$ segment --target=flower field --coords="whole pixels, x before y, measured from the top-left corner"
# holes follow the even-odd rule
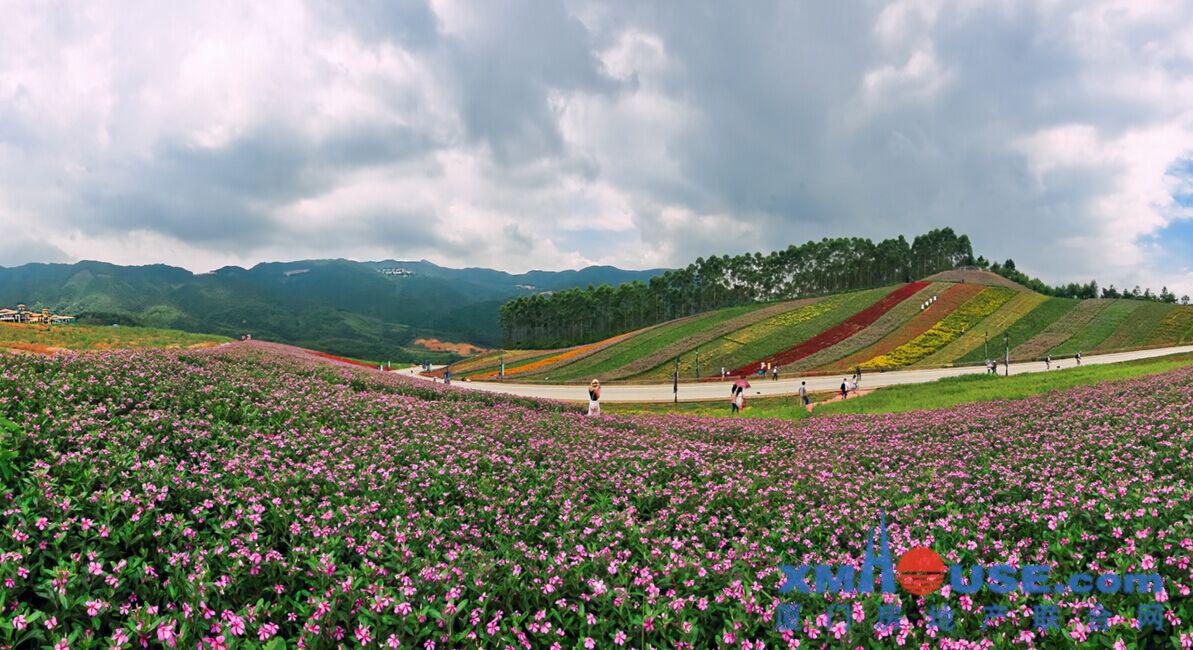
[[[655,331],[601,351],[579,362],[567,366],[553,376],[561,380],[594,377],[610,379],[629,377],[651,370],[673,359],[679,353],[716,339],[729,333],[816,302],[820,298],[807,298],[762,306],[748,305],[721,309],[709,314],[675,321]]]
[[[920,313],[920,305],[933,296],[942,293],[950,284],[936,282],[930,284],[884,313],[870,325],[861,329],[851,336],[834,344],[816,351],[783,367],[787,372],[800,372],[823,366],[869,346],[877,342],[899,328],[903,323]]]
[[[992,337],[991,349],[1000,351],[1004,348],[995,346],[994,339],[998,340],[998,346],[1003,346],[1003,336],[1009,337],[1012,348],[1033,337],[1073,310],[1081,301],[1074,299],[1049,297],[1002,332]],[[959,359],[957,363],[981,363],[984,359],[984,351],[980,348],[976,348]]]
[[[993,313],[1018,293],[1012,289],[1004,287],[988,287],[955,309],[922,334],[887,353],[869,360],[861,365],[862,368],[886,370],[907,366],[927,357],[957,339],[968,330]]]
[[[534,374],[566,362],[579,359],[639,334],[642,330],[622,334],[597,342],[568,348],[553,354],[537,358],[512,366],[507,363],[505,371],[505,377]],[[501,374],[500,367],[488,371],[470,375],[470,377],[481,380],[497,378]]]
[[[696,352],[701,362],[701,376],[708,378],[718,376],[721,367],[740,372],[742,364],[754,363],[757,369],[756,360],[767,358],[790,346],[792,341],[801,341],[837,324],[880,300],[888,293],[888,289],[874,289],[834,295],[772,317],[745,328],[731,331],[692,350],[679,361],[680,377],[696,377],[695,366]],[[669,358],[666,363],[636,378],[647,380],[657,380],[669,378],[674,369]]]
[[[0,420],[5,507],[0,522],[0,645],[69,648],[115,647],[724,648],[875,646],[880,638],[911,646],[1067,648],[1091,638],[1101,647],[1182,647],[1193,635],[1193,483],[1193,368],[1117,383],[1109,401],[1102,385],[1022,400],[893,415],[819,418],[801,423],[633,415],[590,419],[557,404],[499,398],[343,366],[271,354],[240,344],[209,351],[118,352],[50,357],[0,356]],[[914,545],[929,545],[951,563],[1049,564],[1058,576],[1077,571],[1155,571],[1165,581],[1162,593],[1097,596],[1114,615],[1104,633],[1084,624],[1093,596],[937,592],[926,597],[837,595],[853,625],[823,629],[823,597],[780,595],[780,564],[858,562],[866,533],[884,511],[895,557]],[[776,606],[802,599],[806,614],[792,631],[776,633]],[[957,611],[955,630],[930,629],[923,612],[945,602]],[[1136,629],[1135,607],[1159,604],[1163,630]],[[1033,607],[1059,606],[1058,630],[1032,630]],[[875,631],[879,605],[901,605],[904,618]],[[992,629],[982,630],[982,606],[1007,607]]]
[[[874,344],[842,358],[819,369],[835,372],[853,369],[858,365],[878,356],[885,354],[917,338],[957,308],[984,290],[984,286],[955,284],[950,286],[926,309],[919,311],[894,331]]]
[[[835,325],[801,342],[767,358],[759,360],[735,370],[737,374],[750,374],[756,371],[763,360],[782,366],[796,361],[841,342],[876,322],[879,318],[929,285],[927,282],[913,282],[898,287],[872,304]]]
[[[913,365],[917,367],[931,367],[952,364],[972,352],[977,351],[985,356],[985,340],[1000,342],[1002,333],[1009,327],[1044,302],[1047,298],[1041,294],[1029,292],[1020,292],[1003,306],[984,320],[975,325],[955,340],[928,357]]]

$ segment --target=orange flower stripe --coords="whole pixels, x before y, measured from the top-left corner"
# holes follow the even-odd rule
[[[628,332],[601,341],[568,349],[559,354],[544,358],[531,363],[513,368],[507,368],[505,374],[506,378],[512,375],[523,374],[537,370],[550,365],[555,364],[618,342],[636,333],[637,332]],[[474,377],[481,380],[499,377],[499,370],[486,373]]]

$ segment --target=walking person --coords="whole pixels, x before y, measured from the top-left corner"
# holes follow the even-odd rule
[[[452,373],[449,366],[449,368],[445,370],[444,377],[444,384],[450,385],[451,381]]]
[[[772,365],[772,381],[777,381],[779,378],[779,367]]]
[[[1082,355],[1080,351],[1078,351],[1075,356],[1076,364],[1079,366],[1083,365],[1082,364]]]
[[[1046,355],[1045,362],[1046,366],[1046,370],[1050,370],[1051,368],[1051,359],[1050,355]]]
[[[848,398],[848,388],[847,379],[843,377],[840,387],[840,395],[843,400]]]
[[[736,381],[731,387],[731,414],[738,413],[740,409],[738,398],[741,391],[743,390],[739,384]]]
[[[589,396],[589,402],[587,415],[591,417],[597,417],[601,415],[600,406],[601,387],[599,380],[593,379],[590,384],[588,392]]]
[[[800,397],[805,408],[808,407],[810,402],[806,386],[806,381],[801,381],[799,392]]]

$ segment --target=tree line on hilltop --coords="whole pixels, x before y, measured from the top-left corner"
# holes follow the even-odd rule
[[[1097,282],[1092,280],[1085,284],[1071,283],[1063,285],[1051,286],[1018,270],[1013,260],[1008,258],[1002,265],[997,262],[990,264],[982,257],[975,259],[975,266],[993,272],[1042,294],[1057,297],[1088,299],[1098,298],[1111,299],[1123,298],[1152,301],[1173,304],[1178,302],[1177,296],[1165,286],[1156,294],[1149,288],[1143,290],[1137,285],[1131,290],[1118,290],[1112,284],[1099,290]],[[1189,304],[1191,298],[1184,294],[1178,301],[1182,304]]]
[[[507,346],[544,347],[574,345],[601,340],[627,331],[702,312],[732,306],[838,293],[900,283],[975,262],[970,239],[946,227],[917,236],[909,243],[902,235],[875,243],[865,238],[827,238],[768,253],[751,253],[700,258],[688,266],[652,277],[649,281],[571,289],[516,298],[502,305],[499,318]]]

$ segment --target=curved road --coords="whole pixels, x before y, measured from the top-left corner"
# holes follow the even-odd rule
[[[559,385],[456,381],[453,385],[484,391],[568,401],[587,401],[586,385]],[[967,366],[866,373],[862,375],[861,388],[875,388],[901,384],[923,383],[943,378],[987,372],[984,366]],[[792,395],[798,392],[800,381],[806,381],[809,392],[837,391],[843,378],[839,376],[812,376],[788,378],[773,381],[769,379],[751,379],[752,387],[747,391],[750,396],[769,396]],[[608,384],[602,386],[602,402],[668,402],[674,399],[671,383],[647,385],[625,384]],[[1158,357],[1181,353],[1193,352],[1193,345],[1084,356],[1082,365],[1094,365]],[[679,383],[679,401],[728,400],[730,382]],[[1010,374],[1046,371],[1043,361],[1011,363]],[[1073,358],[1053,360],[1053,372],[1076,366]],[[411,367],[397,372],[425,381],[432,381],[418,376],[419,368]],[[1004,369],[1000,363],[999,374],[1004,374]]]

